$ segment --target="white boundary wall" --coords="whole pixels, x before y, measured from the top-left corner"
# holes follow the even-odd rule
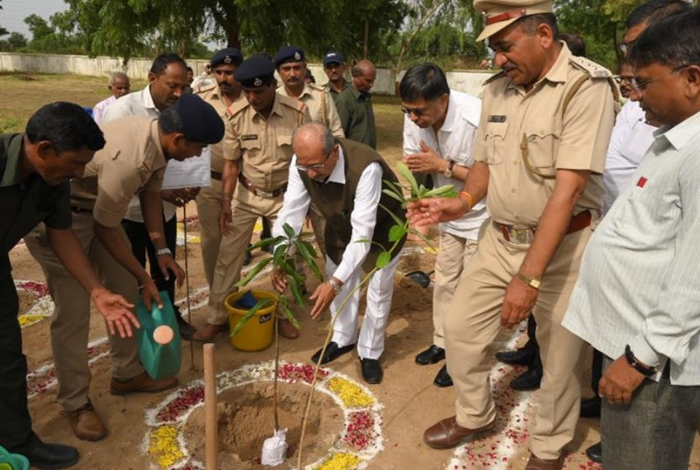
[[[87,56],[70,55],[0,53],[0,72],[24,72],[70,74],[97,76],[107,76],[110,72],[122,70],[120,58],[100,57],[91,58]],[[446,73],[450,88],[480,96],[483,83],[491,74],[491,72],[475,71],[455,71]],[[372,93],[395,95],[395,74],[393,70],[379,68]],[[130,59],[126,72],[131,77],[146,79],[152,60],[148,59]],[[317,64],[309,64],[309,68],[320,85],[327,81],[321,65]],[[187,62],[194,70],[196,75],[202,72],[207,61],[203,60],[191,60]]]

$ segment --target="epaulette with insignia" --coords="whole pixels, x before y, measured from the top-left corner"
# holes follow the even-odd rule
[[[229,119],[231,119],[238,114],[243,110],[249,106],[249,103],[247,99],[238,100],[231,105],[227,110],[227,115]]]
[[[302,102],[294,98],[292,98],[282,95],[278,95],[276,99],[279,99],[280,103],[294,109],[300,113],[303,114],[307,106]]]
[[[483,82],[483,85],[486,85],[500,78],[502,78],[506,76],[504,71],[500,71],[500,72],[494,75],[493,75]]]
[[[215,83],[210,85],[199,87],[194,91],[194,94],[198,94],[197,95],[206,93],[213,90],[219,86]]]
[[[582,70],[586,72],[593,78],[606,78],[612,77],[612,73],[604,67],[584,57],[570,56],[568,61],[577,68]]]

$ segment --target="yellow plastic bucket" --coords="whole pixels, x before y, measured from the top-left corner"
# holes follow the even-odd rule
[[[256,300],[270,299],[272,301],[267,306],[257,311],[254,315],[238,333],[230,338],[232,345],[238,349],[244,351],[258,351],[269,347],[273,340],[274,326],[274,314],[278,300],[276,295],[265,291],[257,290],[251,290],[252,293]],[[228,295],[225,299],[224,304],[229,314],[229,320],[231,331],[233,331],[236,325],[242,317],[246,314],[248,310],[235,305],[238,299],[244,295],[247,291],[239,291]]]

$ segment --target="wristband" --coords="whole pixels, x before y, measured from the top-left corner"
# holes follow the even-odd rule
[[[334,293],[336,296],[339,295],[340,292],[342,287],[334,278],[330,278],[327,282],[330,284],[333,289]]]
[[[541,283],[541,279],[536,278],[525,274],[520,271],[516,273],[515,277],[530,287],[536,290],[539,290]]]
[[[637,359],[633,352],[631,350],[630,346],[626,344],[625,351],[625,357],[630,366],[646,377],[650,377],[658,372],[658,368],[654,366],[652,367],[643,366]]]
[[[163,248],[156,251],[157,256],[168,255],[172,257],[172,253],[170,249],[168,248]]]
[[[461,199],[466,198],[468,206],[466,211],[469,212],[472,208],[474,204],[472,195],[469,192],[465,191],[461,191],[457,196]]]

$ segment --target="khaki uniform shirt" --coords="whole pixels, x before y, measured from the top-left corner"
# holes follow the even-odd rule
[[[336,137],[341,138],[345,137],[342,127],[341,121],[336,108],[335,103],[328,90],[320,86],[313,84],[306,84],[301,94],[297,99],[305,104],[308,108],[312,121],[323,124],[329,128],[332,134]],[[279,94],[293,98],[283,85],[277,89]]]
[[[300,125],[311,121],[307,106],[295,99],[276,94],[272,110],[267,119],[253,109],[245,99],[232,106],[228,118],[230,120],[232,132],[226,135],[224,145],[232,150],[224,154],[224,158],[235,161],[241,159],[240,171],[255,187],[268,193],[284,186],[288,180],[288,170],[293,153],[291,143],[293,131]]]
[[[523,162],[521,147],[525,135],[527,144],[527,157],[531,165],[542,174],[555,175],[556,169],[588,170],[592,172],[585,189],[574,208],[573,216],[585,210],[598,211],[601,206],[603,191],[601,174],[604,170],[606,153],[615,117],[615,104],[609,81],[610,71],[586,59],[572,56],[565,44],[558,58],[550,71],[528,93],[521,87],[515,86],[503,73],[489,79],[484,90],[482,111],[473,158],[488,164],[490,173],[487,208],[495,222],[509,225],[536,226],[554,189],[555,179],[545,179],[530,172]],[[572,98],[562,116],[563,101],[576,80],[584,74],[590,75]]]
[[[145,116],[130,116],[105,124],[101,127],[106,141],[105,147],[96,153],[92,161],[86,166],[83,178],[71,180],[71,205],[92,210],[96,221],[107,227],[115,227],[119,225],[126,212],[132,197],[143,190],[160,192],[166,167],[166,160],[160,143],[157,119]]]
[[[221,93],[218,85],[214,84],[207,87],[201,88],[194,93],[213,106],[224,122],[226,128],[226,132],[230,133],[230,122],[226,119],[226,115],[229,109],[226,104]],[[209,146],[211,154],[211,168],[213,172],[223,173],[224,152],[229,151],[224,144],[225,139],[220,142]],[[242,100],[245,101],[244,95],[241,91],[238,98],[231,104],[231,107]]]

